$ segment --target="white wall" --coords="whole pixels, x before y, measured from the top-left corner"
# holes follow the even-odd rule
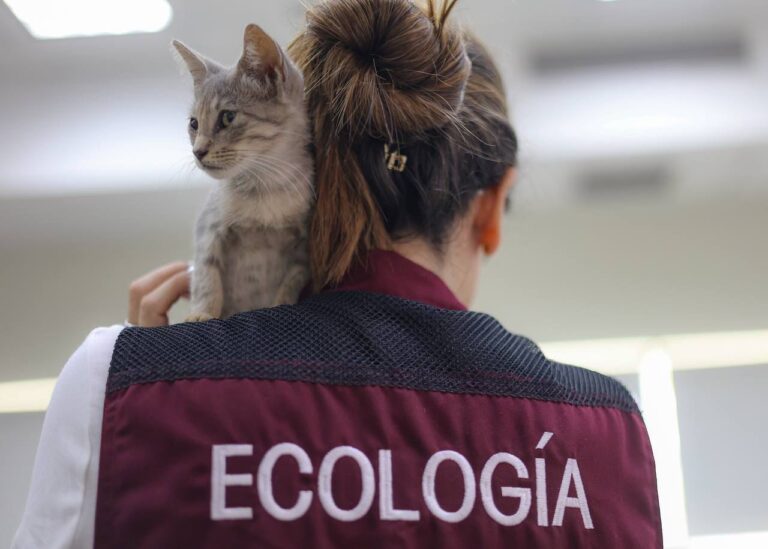
[[[0,493],[0,546],[8,547],[19,522],[22,513],[32,469],[34,456],[43,419],[43,413],[27,413],[23,414],[0,414],[0,454],[2,461],[0,468],[0,485],[2,489]]]

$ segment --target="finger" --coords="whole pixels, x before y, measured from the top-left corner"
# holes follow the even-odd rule
[[[139,306],[138,323],[139,326],[148,327],[163,326],[168,324],[168,312],[174,303],[190,291],[190,274],[185,270],[177,273],[163,282],[157,287],[142,298]]]
[[[179,261],[168,264],[153,271],[133,281],[129,287],[129,301],[128,322],[132,324],[139,324],[139,309],[141,301],[144,297],[171,277],[188,268],[188,263]]]

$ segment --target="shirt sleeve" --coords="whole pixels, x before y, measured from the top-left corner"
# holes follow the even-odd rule
[[[24,513],[12,545],[12,549],[32,549],[87,548],[93,545],[102,417],[108,371],[115,342],[123,326],[94,329],[66,363],[57,381],[45,418],[34,464],[30,488]]]

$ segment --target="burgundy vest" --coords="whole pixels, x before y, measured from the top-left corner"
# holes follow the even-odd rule
[[[466,311],[437,276],[394,253],[374,252],[366,267],[353,272],[339,288],[305,299],[298,304],[237,315],[227,320],[150,329],[130,328],[120,334],[112,357],[104,411],[95,538],[95,547],[157,548],[300,547],[466,547],[662,548],[654,463],[646,429],[633,399],[619,383],[598,373],[549,361],[531,341],[506,331],[490,316]]]

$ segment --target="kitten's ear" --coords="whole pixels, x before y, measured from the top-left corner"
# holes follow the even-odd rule
[[[249,24],[246,28],[244,34],[244,47],[242,56],[238,64],[238,69],[247,75],[259,78],[267,77],[274,78],[278,76],[285,81],[284,59],[282,51],[275,41],[257,25]]]
[[[194,85],[197,86],[203,81],[213,67],[202,56],[186,46],[178,40],[173,40],[172,44],[181,59],[185,64],[193,78]]]

